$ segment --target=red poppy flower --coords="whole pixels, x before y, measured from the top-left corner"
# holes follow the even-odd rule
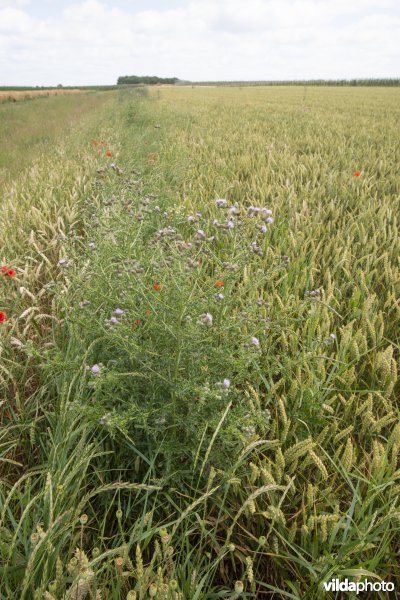
[[[161,287],[161,285],[157,283],[153,284],[153,289],[156,291],[160,291]]]
[[[353,176],[357,177],[361,176],[361,172],[359,171],[355,171],[354,173],[353,171]]]
[[[137,326],[140,324],[140,320],[139,319],[136,319],[136,321],[135,319],[133,323],[136,327]]]
[[[217,288],[222,287],[224,286],[224,282],[221,280],[217,280],[216,284],[215,284]]]
[[[9,277],[14,277],[16,275],[16,271],[12,269],[9,269],[8,271],[4,273],[4,276]]]
[[[7,319],[7,316],[5,312],[1,311],[0,312],[0,323],[4,323]]]
[[[1,268],[1,272],[4,273],[8,271],[10,269],[6,266],[4,266]]]
[[[151,314],[151,310],[150,309],[146,309],[145,313],[146,315],[150,315]]]
[[[106,156],[111,157],[111,155],[112,155],[110,151],[107,151],[106,154]]]

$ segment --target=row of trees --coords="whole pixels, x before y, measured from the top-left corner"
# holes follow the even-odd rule
[[[169,78],[162,78],[155,76],[138,76],[133,75],[129,76],[120,76],[117,81],[117,85],[136,84],[144,84],[148,85],[163,84],[173,84],[178,83],[179,79],[175,77]]]
[[[375,79],[348,79],[326,80],[322,79],[308,80],[297,80],[247,81],[220,81],[198,82],[191,82],[191,85],[216,85],[239,86],[257,85],[264,86],[277,86],[281,85],[298,86],[400,86],[400,79],[396,78],[385,78]]]

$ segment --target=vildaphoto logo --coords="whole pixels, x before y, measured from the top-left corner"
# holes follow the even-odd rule
[[[340,580],[336,578],[323,583],[324,591],[341,592],[356,592],[356,594],[363,592],[374,591],[372,592],[387,591],[391,592],[395,590],[394,584],[391,582],[380,581],[382,582],[372,582],[367,580],[355,582],[348,579]]]

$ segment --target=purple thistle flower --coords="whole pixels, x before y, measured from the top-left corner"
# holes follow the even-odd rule
[[[251,344],[256,347],[259,347],[260,346],[260,342],[259,342],[258,338],[253,336],[252,338],[251,336]]]
[[[260,228],[260,232],[264,234],[267,232],[267,227],[264,225],[263,224]]]
[[[229,379],[225,378],[224,380],[223,378],[222,386],[226,389],[230,388],[231,382]]]
[[[225,207],[227,204],[227,200],[225,199],[220,198],[215,201],[217,207]]]
[[[123,315],[124,314],[124,310],[120,308],[118,308],[114,311],[114,315],[115,314],[119,316]]]
[[[101,369],[99,365],[97,364],[96,364],[92,366],[91,369],[92,374],[97,375],[99,374]]]
[[[116,317],[112,316],[109,321],[110,323],[114,325],[119,323],[118,319]]]
[[[203,321],[206,323],[211,325],[213,321],[213,315],[212,317],[211,313],[205,313],[205,315],[203,317]]]
[[[227,228],[229,229],[233,229],[235,226],[233,221],[229,221],[227,224]]]
[[[273,217],[268,217],[266,220],[267,223],[269,224],[273,224],[274,222],[274,221]]]
[[[204,231],[200,229],[198,230],[197,231],[197,235],[200,237],[204,237],[202,238],[206,237],[206,235]]]

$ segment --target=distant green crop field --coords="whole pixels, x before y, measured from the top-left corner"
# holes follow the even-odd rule
[[[394,87],[185,87],[128,90],[106,95],[81,95],[6,106],[8,133],[2,135],[22,164],[14,170],[3,153],[8,176],[2,181],[0,309],[1,379],[0,593],[2,598],[102,598],[125,599],[291,598],[297,600],[338,597],[322,588],[331,579],[384,580],[390,593],[399,588],[400,438],[398,362],[400,345],[399,140],[400,90]],[[34,136],[47,135],[46,150],[24,154],[24,129],[32,132],[26,145],[41,148]]]

